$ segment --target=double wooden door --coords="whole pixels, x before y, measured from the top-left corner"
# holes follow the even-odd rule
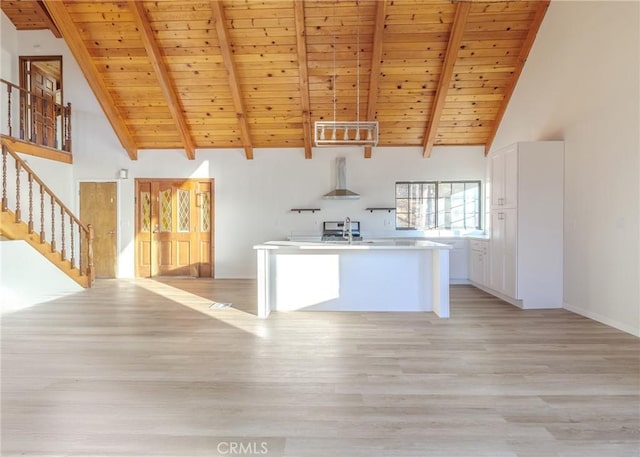
[[[213,277],[213,247],[212,240],[214,215],[213,210],[213,180],[136,179],[136,274],[141,277],[174,276]]]

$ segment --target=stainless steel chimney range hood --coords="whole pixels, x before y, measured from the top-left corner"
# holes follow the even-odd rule
[[[323,196],[323,199],[359,199],[360,195],[346,188],[346,158],[342,157],[338,157],[336,160],[336,188]]]

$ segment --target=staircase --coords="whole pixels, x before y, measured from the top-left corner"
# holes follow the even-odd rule
[[[93,266],[93,230],[91,225],[84,225],[55,195],[15,152],[8,141],[2,139],[2,208],[0,220],[0,235],[11,240],[22,240],[26,242],[74,281],[83,287],[91,287],[95,280]]]

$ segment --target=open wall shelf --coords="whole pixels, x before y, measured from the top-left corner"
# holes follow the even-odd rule
[[[299,214],[303,212],[309,212],[314,213],[321,210],[320,208],[293,208],[289,211],[299,213]]]
[[[387,211],[388,213],[392,213],[390,212],[395,211],[395,207],[370,207],[365,209],[368,211],[372,213],[375,211]]]

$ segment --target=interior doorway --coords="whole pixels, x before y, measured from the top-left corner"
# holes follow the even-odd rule
[[[140,277],[171,276],[213,277],[213,227],[214,215],[213,180],[207,179],[136,179],[136,275]]]
[[[117,182],[80,182],[80,220],[85,224],[92,224],[94,231],[93,249],[94,255],[94,270],[97,278],[115,278],[117,261]],[[86,246],[81,244],[82,253],[86,252]]]
[[[62,56],[21,56],[19,60],[20,72],[20,86],[28,92],[20,92],[20,105],[24,115],[24,121],[20,127],[20,138],[45,146],[56,148],[62,146],[62,113],[59,108],[63,104],[62,71]]]

